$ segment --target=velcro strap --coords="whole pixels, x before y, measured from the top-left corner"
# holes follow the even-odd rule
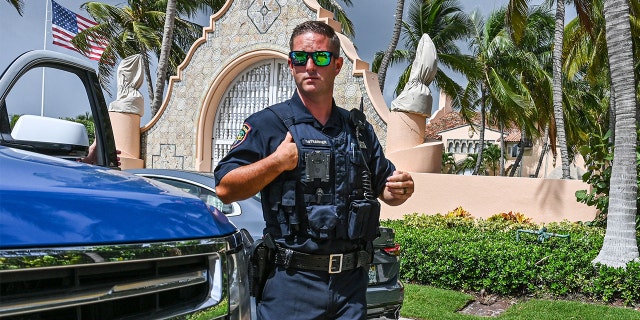
[[[275,260],[276,264],[284,266],[287,268],[292,268],[304,270],[323,271],[330,273],[339,273],[343,271],[354,269],[368,265],[370,261],[370,257],[366,250],[357,251],[348,253],[340,254],[320,255],[308,254],[278,247]]]

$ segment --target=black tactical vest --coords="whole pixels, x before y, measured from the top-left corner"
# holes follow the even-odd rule
[[[363,213],[361,207],[354,208],[354,204],[366,202],[364,184],[370,183],[370,178],[364,162],[363,153],[367,151],[358,141],[355,128],[349,123],[349,111],[336,107],[343,119],[342,132],[335,137],[328,136],[313,126],[313,119],[296,120],[293,114],[292,106],[287,102],[268,107],[284,122],[298,147],[298,167],[292,171],[284,173],[271,183],[268,202],[273,205],[269,209],[276,214],[282,236],[299,235],[316,239],[328,239],[373,240],[378,231],[379,221],[379,203],[374,199],[378,211],[371,215],[367,212]]]

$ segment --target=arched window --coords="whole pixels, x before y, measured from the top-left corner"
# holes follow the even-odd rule
[[[244,121],[248,116],[273,104],[290,98],[295,90],[295,84],[287,65],[287,61],[282,59],[265,60],[248,67],[246,71],[238,75],[227,89],[217,110],[213,131],[212,170],[228,151],[242,127]]]

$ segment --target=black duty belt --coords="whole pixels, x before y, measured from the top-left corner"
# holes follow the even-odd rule
[[[367,251],[358,251],[346,253],[323,255],[308,254],[284,248],[278,247],[275,262],[278,265],[286,266],[284,268],[293,268],[305,270],[322,271],[326,271],[331,274],[339,273],[343,271],[354,269],[368,265],[370,261],[370,257]]]

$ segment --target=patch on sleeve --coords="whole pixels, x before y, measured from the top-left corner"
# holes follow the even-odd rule
[[[245,122],[242,127],[240,131],[237,133],[236,138],[234,142],[229,149],[233,149],[239,145],[243,142],[244,142],[247,136],[251,130],[251,126],[247,123]]]

